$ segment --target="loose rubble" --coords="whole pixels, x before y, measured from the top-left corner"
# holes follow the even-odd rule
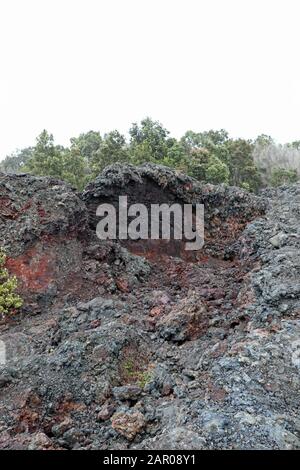
[[[299,393],[300,339],[300,184],[268,190],[257,197],[237,188],[204,184],[163,167],[148,164],[137,168],[127,165],[110,166],[79,195],[66,184],[50,178],[36,178],[26,175],[0,175],[0,243],[8,252],[7,268],[18,277],[25,302],[23,311],[0,323],[0,340],[7,345],[6,364],[0,364],[0,449],[300,449]],[[205,209],[205,247],[188,257],[182,243],[101,241],[95,236],[96,206],[105,200],[117,205],[118,195],[127,195],[130,202],[204,203]]]

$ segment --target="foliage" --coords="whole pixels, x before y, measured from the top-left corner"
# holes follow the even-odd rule
[[[141,370],[139,366],[131,359],[130,358],[125,361],[123,365],[124,369],[123,374],[122,374],[125,379],[127,383],[134,383],[138,384],[143,389],[145,385],[151,381],[153,373],[152,372],[150,366],[149,368],[145,370]]]
[[[96,153],[99,149],[102,143],[102,138],[100,132],[90,131],[89,132],[80,134],[77,138],[74,137],[70,139],[71,145],[71,149],[75,149],[79,151],[80,155],[89,162],[92,161]]]
[[[76,145],[72,145],[70,149],[65,149],[64,147],[56,145],[54,143],[53,135],[44,130],[37,138],[37,142],[30,157],[25,166],[25,170],[34,175],[41,176],[50,176],[67,181],[68,182],[79,189],[83,189],[89,179],[88,168],[86,160]]]
[[[223,183],[228,184],[230,175],[228,166],[217,157],[213,155],[209,160],[205,175],[207,181],[214,184],[218,184]]]
[[[300,150],[300,140],[295,140],[297,141],[294,141],[285,145],[289,146],[288,147],[298,150]]]
[[[62,179],[70,183],[74,187],[83,190],[86,185],[91,178],[90,171],[85,159],[77,148],[71,147],[71,149],[67,149],[61,154],[62,162],[62,174],[61,179]]]
[[[64,149],[58,146],[54,145],[54,139],[52,134],[50,134],[44,129],[41,134],[38,136],[36,144],[31,157],[28,161],[26,165],[26,170],[33,174],[40,176],[51,176],[59,178],[63,178],[63,151]]]
[[[264,134],[261,134],[255,139],[254,144],[257,145],[264,147],[268,147],[270,145],[274,145],[275,143],[272,137],[268,135]]]
[[[199,149],[195,148],[190,151],[189,157],[187,163],[187,173],[191,176],[200,181],[206,181],[206,168],[207,168],[210,156],[209,151],[205,149]]]
[[[200,181],[216,184],[222,183],[241,187],[247,190],[256,192],[262,187],[282,181],[286,182],[293,181],[300,172],[300,141],[295,141],[289,144],[277,145],[271,137],[265,134],[259,135],[254,141],[242,139],[231,139],[225,129],[197,132],[189,130],[179,139],[170,136],[168,130],[159,122],[147,117],[139,123],[133,123],[129,131],[129,142],[117,129],[103,135],[96,131],[88,131],[70,139],[70,146],[66,148],[55,144],[53,135],[44,130],[38,137],[35,146],[21,150],[7,157],[0,165],[0,171],[9,172],[22,172],[26,171],[38,176],[52,176],[69,182],[72,186],[81,190],[107,166],[117,162],[126,162],[134,164],[141,164],[147,162],[158,163],[188,174]]]
[[[28,161],[31,157],[33,152],[33,147],[29,147],[21,150],[18,150],[5,158],[0,164],[0,171],[3,171],[5,173],[19,173],[23,171]]]
[[[273,173],[275,170],[275,180],[276,178],[276,170],[281,169],[290,170],[296,172],[299,176],[300,172],[300,146],[298,149],[298,142],[296,141],[290,144],[280,145],[276,145],[274,142],[267,145],[263,145],[256,143],[254,147],[253,156],[254,161],[259,170],[264,186],[273,185],[272,181],[274,178]]]
[[[15,276],[10,276],[5,266],[6,256],[4,250],[0,248],[0,316],[4,317],[12,313],[17,309],[21,307],[23,303],[21,298],[15,293],[17,286],[17,280]]]
[[[197,179],[203,181],[214,184],[222,184],[220,183],[228,184],[229,180],[229,169],[226,163],[225,163],[215,155],[210,153],[207,149],[193,149],[190,156],[187,173]]]
[[[157,163],[163,160],[167,155],[168,146],[167,145],[167,138],[169,133],[158,121],[153,121],[148,117],[141,121],[140,125],[134,122],[129,131],[130,137],[130,152],[132,161],[137,165],[146,161],[151,162],[155,162]]]
[[[129,156],[127,147],[125,137],[116,130],[115,130],[105,135],[98,148],[93,154],[91,158],[91,162],[92,172],[95,177],[107,166],[114,163],[119,162],[125,162],[129,160]]]
[[[229,182],[231,185],[243,187],[246,182],[250,189],[254,191],[258,189],[260,185],[260,178],[258,170],[253,159],[253,150],[254,146],[252,142],[248,140],[240,139],[234,140],[230,139],[226,144],[229,154],[228,163],[230,174]]]
[[[295,183],[298,179],[298,175],[296,170],[290,170],[283,168],[276,168],[272,170],[271,179],[271,185],[276,187],[281,185]]]
[[[197,133],[193,131],[187,131],[181,140],[187,147],[196,148],[207,148],[208,150],[214,146],[223,145],[228,139],[228,133],[223,129],[217,131],[213,130],[205,131],[207,132]]]

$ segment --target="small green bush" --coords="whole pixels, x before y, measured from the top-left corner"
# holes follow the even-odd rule
[[[209,160],[207,169],[206,170],[206,180],[210,183],[215,184],[219,184],[223,183],[228,184],[230,175],[230,173],[227,165],[223,162],[217,157],[211,157]]]
[[[138,384],[143,389],[145,385],[151,381],[152,377],[152,373],[151,368],[147,367],[149,368],[145,370],[139,370],[138,366],[133,360],[129,358],[122,365],[123,373],[123,377],[127,383],[134,383]]]
[[[22,306],[23,302],[20,296],[15,293],[17,286],[17,280],[15,276],[10,276],[6,268],[5,267],[6,255],[3,249],[0,247],[0,317],[4,317],[12,313],[17,309],[18,309]]]
[[[271,185],[275,187],[286,184],[291,184],[297,182],[298,178],[298,175],[296,170],[294,169],[276,168],[272,170],[271,179]]]

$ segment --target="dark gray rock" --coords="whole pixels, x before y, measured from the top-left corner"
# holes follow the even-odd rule
[[[123,401],[128,401],[126,400],[133,401],[137,401],[140,396],[142,392],[141,388],[137,385],[128,385],[126,386],[119,387],[115,387],[112,389],[112,393],[116,400]]]
[[[69,186],[52,179],[26,176],[0,176],[0,243],[8,249],[10,270],[23,275],[21,280],[28,289],[23,313],[0,325],[0,340],[8,345],[7,364],[0,364],[0,449],[7,449],[246,449],[299,449],[300,343],[300,286],[300,184],[266,192],[258,197],[237,188],[206,185],[158,165],[147,165],[137,168],[126,165],[116,165],[105,170],[79,197]],[[137,256],[134,247],[96,239],[94,231],[95,206],[105,200],[116,204],[119,194],[127,194],[131,202],[204,202],[206,214],[207,245],[192,259],[187,259],[181,249],[170,244],[167,250],[160,250],[154,245],[140,245],[144,257]]]

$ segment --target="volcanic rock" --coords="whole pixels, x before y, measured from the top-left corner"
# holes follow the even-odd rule
[[[0,323],[0,340],[5,346],[7,360],[0,360],[0,449],[296,449],[300,448],[299,432],[300,302],[300,184],[264,191],[259,197],[237,188],[204,184],[164,167],[147,164],[137,168],[127,165],[114,165],[108,168],[80,194],[67,185],[52,178],[37,178],[26,175],[0,175],[0,243],[8,253],[7,268],[19,279],[19,290],[24,299],[23,310]],[[117,206],[119,195],[127,195],[129,203],[203,203],[205,211],[205,244],[202,250],[187,255],[183,241],[137,240],[98,240],[95,233],[97,206],[105,201]]]

